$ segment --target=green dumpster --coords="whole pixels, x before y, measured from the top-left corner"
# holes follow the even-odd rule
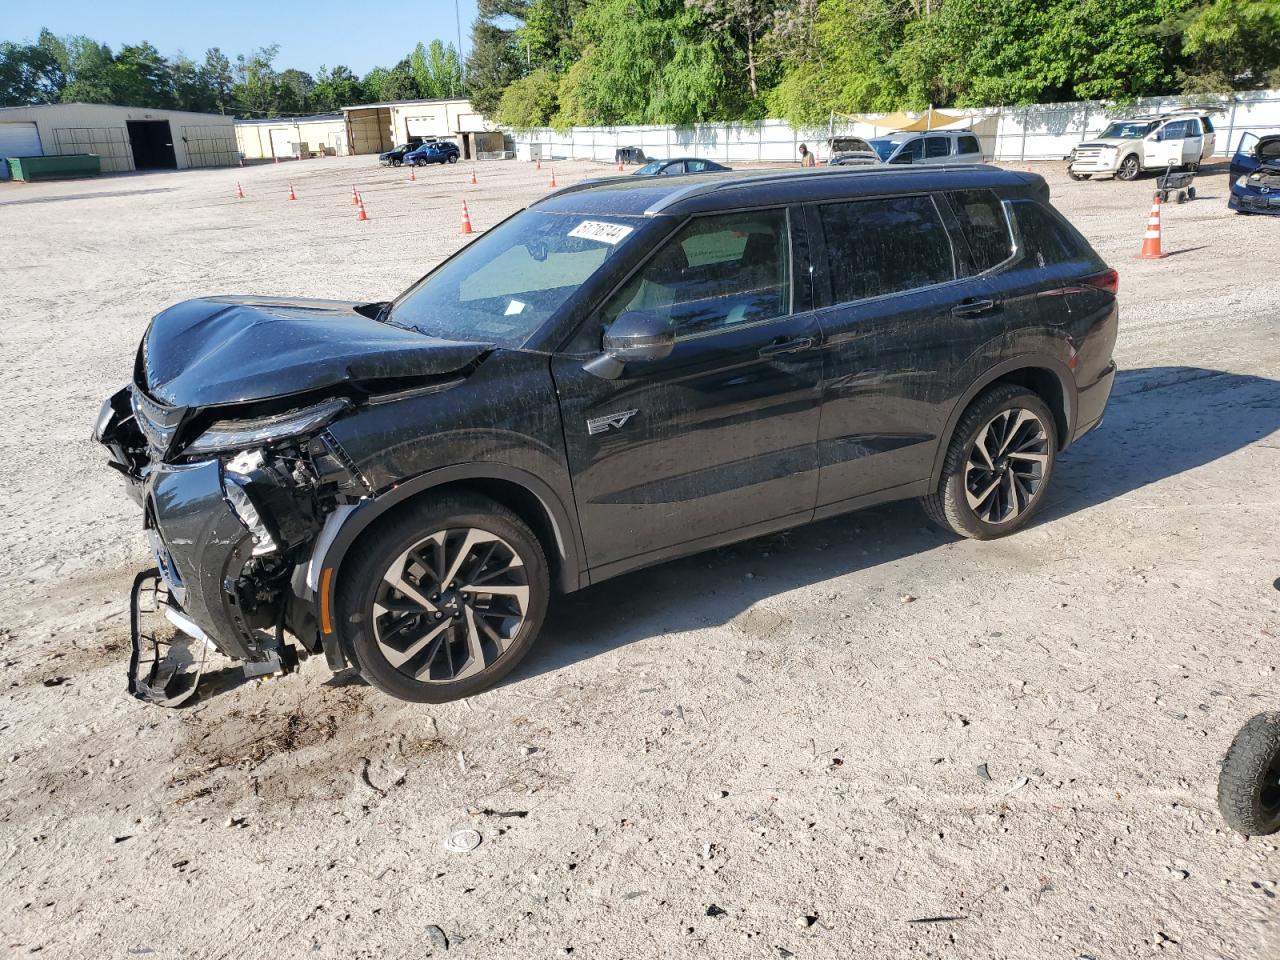
[[[100,156],[93,154],[78,154],[74,155],[19,157],[6,158],[13,180],[28,181],[88,177],[100,175],[101,171]]]

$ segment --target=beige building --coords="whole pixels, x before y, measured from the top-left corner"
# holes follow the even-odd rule
[[[72,103],[0,108],[0,157],[94,154],[100,156],[102,172],[127,172],[136,170],[228,166],[239,162],[233,117],[181,111],[96,104]]]
[[[476,152],[474,135],[494,129],[483,116],[473,111],[468,99],[435,99],[402,101],[370,104],[342,108],[350,152],[354,154],[374,154],[384,152],[413,139],[448,138],[457,141],[464,158],[473,158]]]
[[[246,160],[284,158],[299,156],[346,156],[349,152],[345,120],[343,114],[332,114],[302,117],[255,120],[236,120],[235,133],[239,151]]]

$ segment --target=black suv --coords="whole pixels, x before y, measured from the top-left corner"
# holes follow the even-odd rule
[[[105,402],[96,431],[142,507],[174,621],[234,659],[262,661],[277,655],[286,630],[337,670],[349,665],[393,697],[436,702],[475,693],[507,674],[535,642],[552,596],[657,562],[886,501],[918,496],[932,519],[963,537],[995,538],[1020,528],[1044,499],[1058,453],[1101,421],[1114,377],[1118,277],[1051,205],[1041,177],[979,166],[939,169],[834,168],[822,171],[601,180],[553,193],[478,238],[394,300],[383,304],[225,296],[187,301],[156,315],[138,350],[132,383]]]

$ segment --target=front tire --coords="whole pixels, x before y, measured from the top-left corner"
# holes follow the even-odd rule
[[[1140,165],[1137,157],[1131,154],[1123,159],[1116,173],[1116,178],[1123,181],[1132,181],[1136,179],[1140,172]]]
[[[339,624],[359,672],[369,683],[395,698],[417,702],[439,703],[470,696],[493,685],[511,671],[530,650],[541,628],[549,602],[550,580],[547,562],[537,537],[515,513],[492,500],[474,495],[453,494],[412,504],[381,519],[366,532],[343,567],[337,596]]]
[[[961,536],[984,540],[1005,536],[1023,527],[1041,504],[1051,478],[1058,446],[1056,422],[1045,401],[1029,390],[1013,384],[1000,384],[986,391],[973,401],[957,423],[944,460],[942,474],[937,491],[921,499],[926,513],[938,525]]]
[[[456,154],[450,154],[448,157],[447,162],[451,164],[458,162],[459,156]]]
[[[1258,714],[1247,722],[1236,735],[1223,761],[1218,786],[1218,803],[1221,814],[1232,829],[1249,836],[1267,835],[1280,830],[1280,712]]]

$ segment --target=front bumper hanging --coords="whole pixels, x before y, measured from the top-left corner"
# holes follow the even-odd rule
[[[211,642],[202,634],[198,637],[180,628],[161,640],[161,632],[172,625],[171,606],[173,602],[158,568],[153,567],[136,575],[130,594],[130,622],[131,646],[127,682],[128,692],[135,698],[161,706],[176,707],[185,702],[195,693],[204,670]],[[192,673],[189,668],[195,663],[192,645],[199,646],[199,662]]]

